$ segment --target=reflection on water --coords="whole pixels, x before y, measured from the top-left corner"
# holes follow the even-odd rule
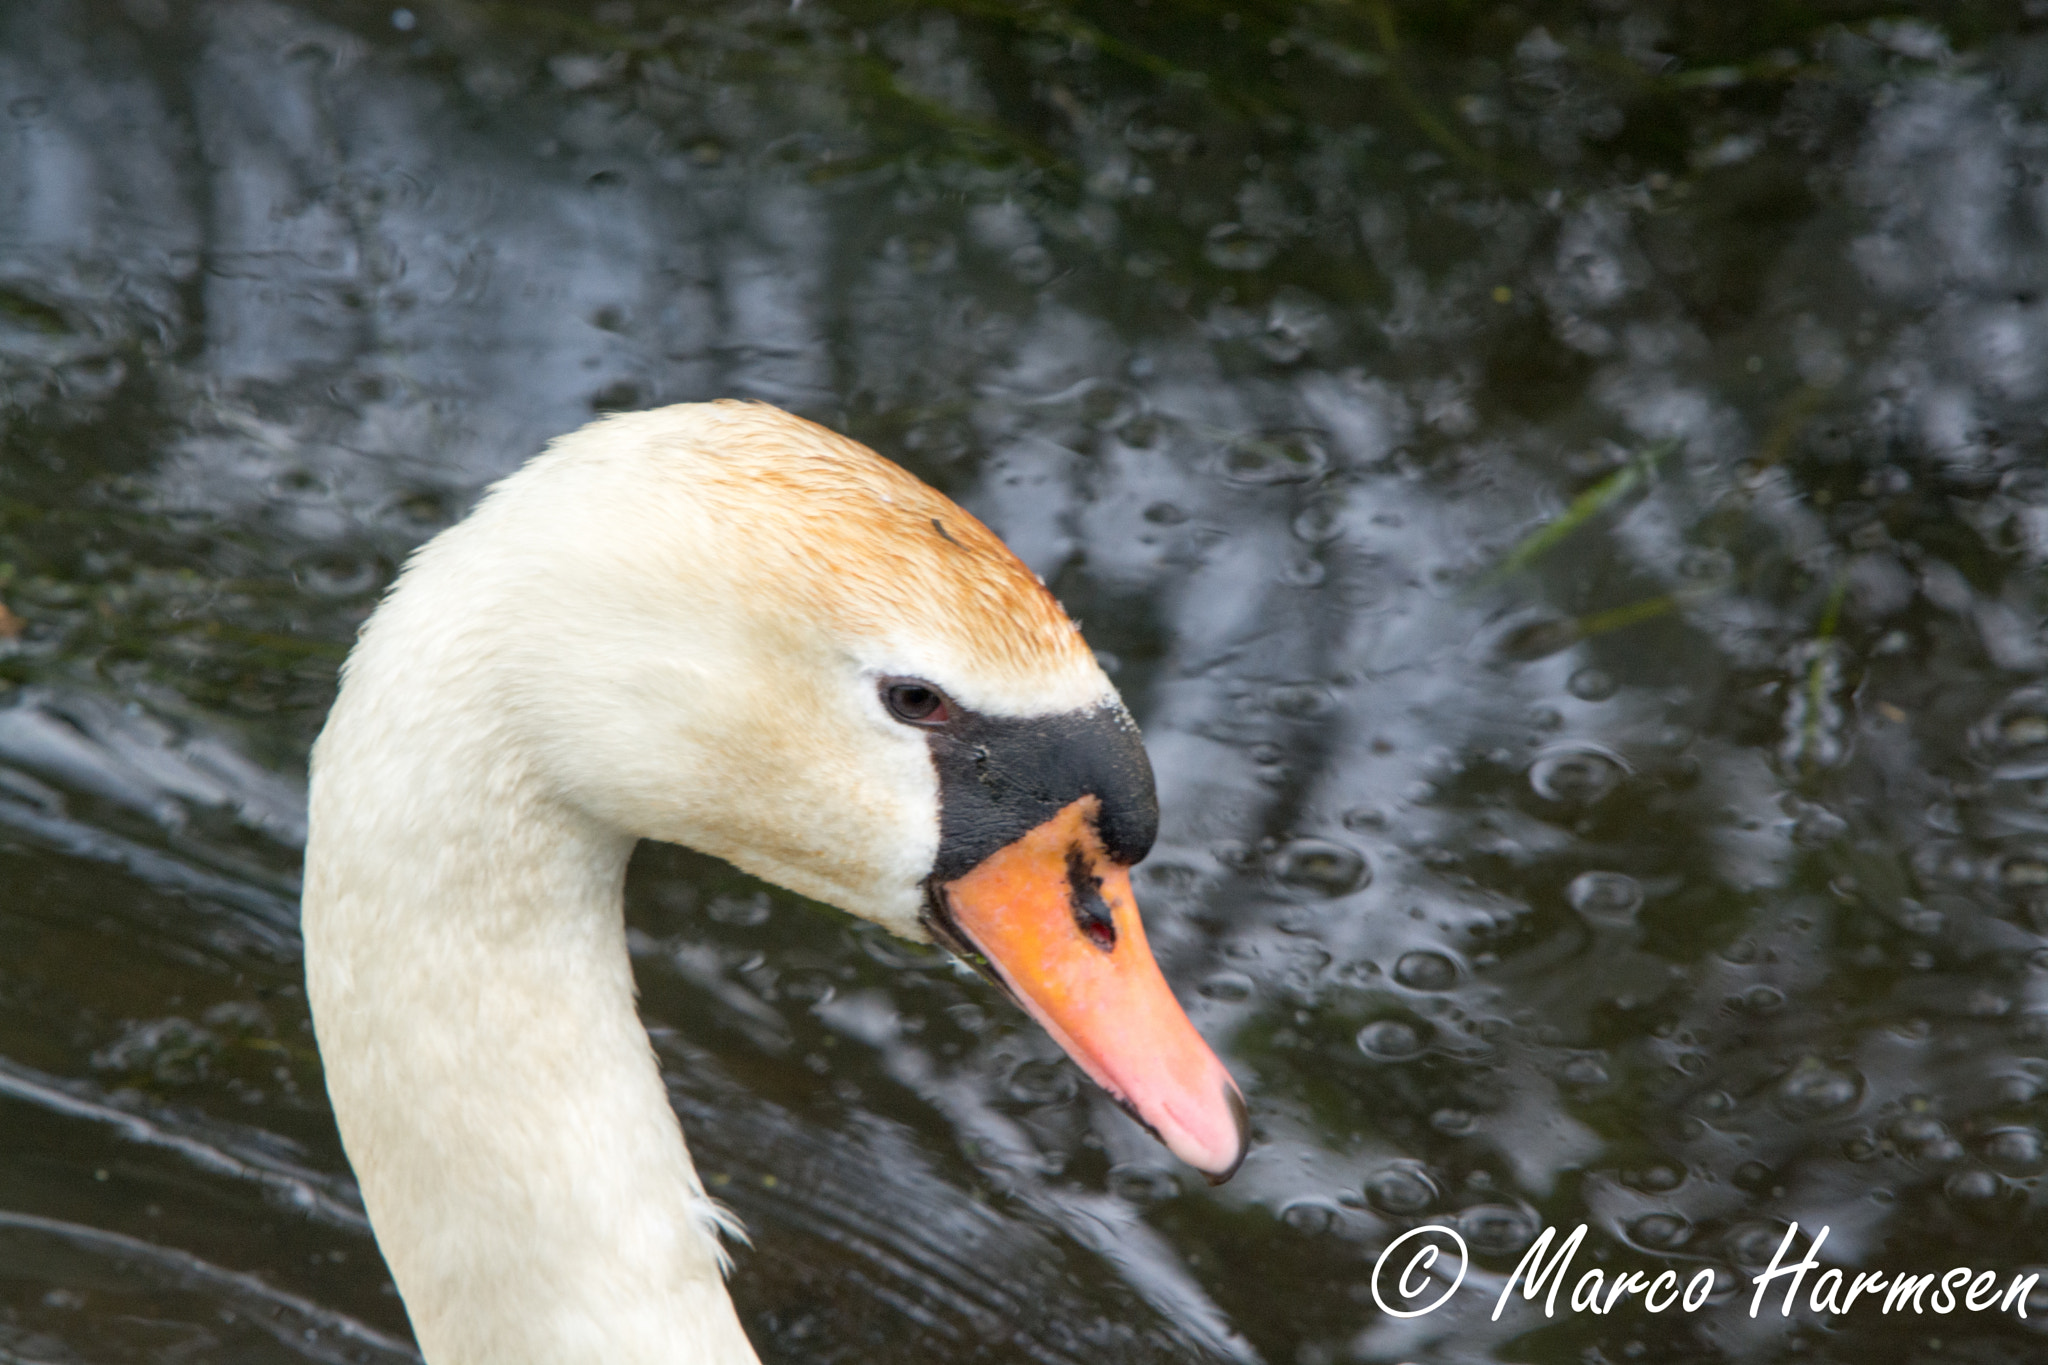
[[[644,850],[629,889],[644,1006],[706,1178],[754,1229],[733,1287],[769,1360],[1902,1360],[1933,1349],[1923,1320],[1748,1317],[1729,1289],[1767,1260],[1785,1222],[1829,1226],[1832,1264],[1888,1270],[2034,1265],[2048,1112],[2048,428],[2048,50],[2021,6],[1934,23],[1784,7],[1720,19],[1668,6],[1142,6],[316,3],[19,0],[0,27],[0,1358],[46,1361],[403,1360],[405,1331],[332,1134],[298,987],[293,917],[302,765],[349,637],[406,552],[542,443],[598,410],[723,395],[763,397],[851,431],[957,496],[1004,534],[1082,620],[1148,732],[1166,825],[1138,884],[1165,967],[1247,1087],[1259,1144],[1231,1185],[1205,1189],[1076,1077],[1045,1038],[947,964],[684,853]],[[1429,1221],[1458,1226],[1495,1286],[1543,1224],[1588,1224],[1605,1265],[1719,1269],[1723,1293],[1700,1315],[1490,1313],[1486,1291],[1404,1322],[1374,1308],[1366,1275],[1390,1238]],[[1941,1319],[1941,1350],[2024,1359],[2043,1310]]]

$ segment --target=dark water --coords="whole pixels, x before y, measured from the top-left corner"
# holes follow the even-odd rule
[[[550,437],[604,409],[734,394],[768,399],[856,434],[959,498],[1006,536],[1082,620],[1148,732],[1166,827],[1138,883],[1166,970],[1246,1085],[1259,1143],[1235,1182],[1209,1191],[1116,1113],[1013,1011],[939,960],[682,852],[645,849],[630,888],[644,1003],[702,1169],[753,1230],[732,1286],[769,1361],[2017,1361],[2038,1358],[2048,1313],[1749,1315],[1746,1284],[1795,1220],[1849,1270],[2023,1269],[2048,1263],[2048,637],[2048,18],[2037,4],[1944,6],[1917,20],[1855,4],[953,5],[8,0],[0,14],[0,1195],[0,1362],[403,1361],[411,1348],[331,1128],[297,978],[294,905],[304,761],[347,641],[404,554]],[[1701,1312],[1489,1312],[1537,1228],[1585,1224],[1580,1267],[1719,1272]],[[1393,1236],[1427,1222],[1461,1228],[1474,1268],[1449,1307],[1404,1321],[1374,1307],[1370,1268]]]

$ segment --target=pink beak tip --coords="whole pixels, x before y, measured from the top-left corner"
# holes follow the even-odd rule
[[[1230,1130],[1227,1136],[1215,1130],[1201,1134],[1187,1128],[1180,1132],[1159,1134],[1172,1152],[1182,1160],[1202,1173],[1211,1186],[1229,1181],[1241,1166],[1249,1150],[1249,1124],[1247,1107],[1235,1084],[1226,1080],[1221,1087],[1224,1106],[1230,1118]]]
[[[1234,1083],[1226,1082],[1224,1086],[1224,1097],[1231,1114],[1235,1131],[1235,1150],[1227,1165],[1217,1171],[1203,1171],[1211,1186],[1219,1185],[1229,1180],[1241,1166],[1249,1150],[1250,1139],[1248,1109],[1240,1092]]]

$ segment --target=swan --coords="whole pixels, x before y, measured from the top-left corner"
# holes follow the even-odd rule
[[[723,401],[607,417],[555,442],[414,555],[359,636],[312,758],[303,917],[307,990],[333,1111],[377,1239],[431,1365],[755,1365],[724,1283],[720,1232],[737,1230],[699,1183],[637,1010],[621,909],[627,856],[641,837],[681,843],[912,940],[939,942],[981,969],[1172,1152],[1216,1181],[1229,1178],[1247,1146],[1240,1092],[1177,1003],[1148,950],[1127,870],[1149,850],[1157,823],[1151,769],[1131,717],[1058,602],[991,532],[947,499],[862,445],[767,405]]]

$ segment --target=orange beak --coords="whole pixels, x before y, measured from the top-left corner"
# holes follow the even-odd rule
[[[1126,867],[1110,862],[1093,827],[1097,798],[1087,795],[935,892],[948,921],[932,925],[940,936],[985,957],[993,975],[1093,1079],[1180,1158],[1218,1183],[1233,1175],[1244,1156],[1248,1139],[1245,1106],[1237,1086],[1176,1001],[1148,948]]]

